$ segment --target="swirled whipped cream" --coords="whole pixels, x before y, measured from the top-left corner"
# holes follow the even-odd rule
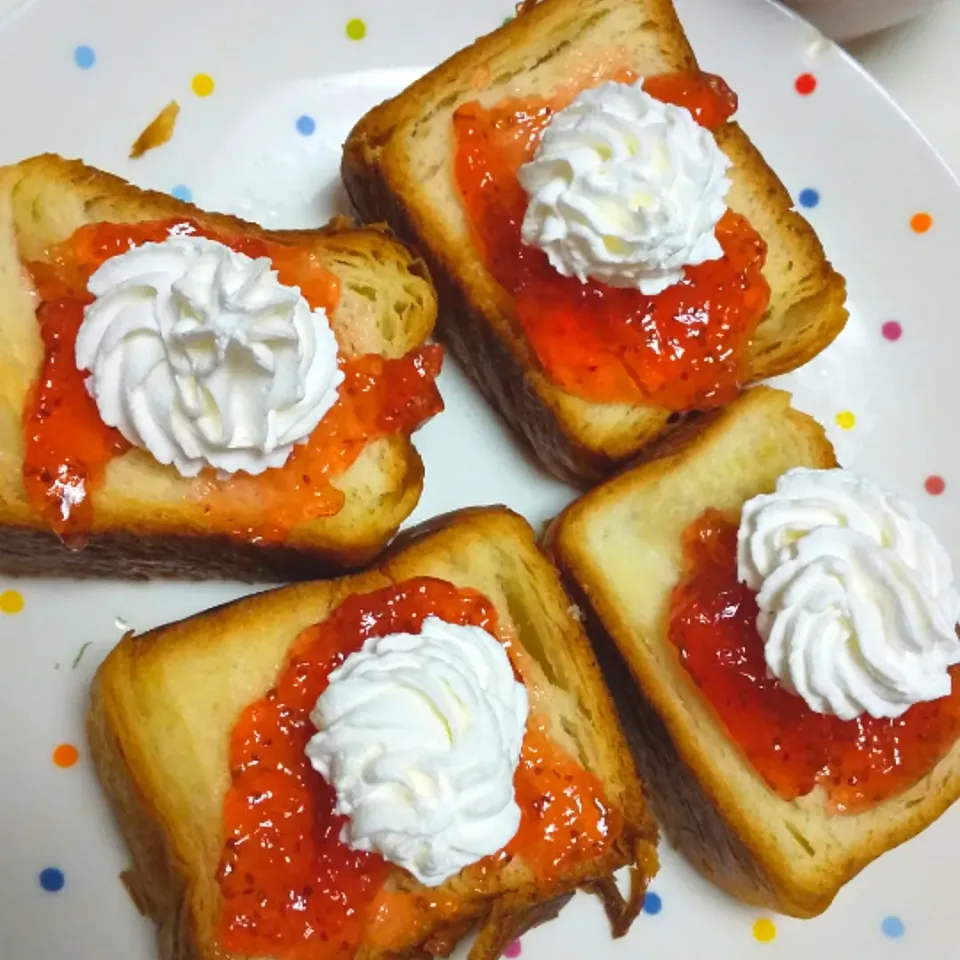
[[[104,422],[118,429],[131,444],[148,450],[159,463],[174,465],[183,476],[194,476],[207,466],[229,474],[242,470],[253,475],[284,464],[296,443],[306,440],[336,401],[343,374],[338,365],[337,343],[324,310],[312,310],[297,288],[281,284],[268,258],[254,259],[215,241],[178,234],[158,243],[145,243],[108,260],[90,277],[88,290],[96,298],[86,309],[76,342],[77,368],[90,373],[86,383]]]
[[[642,80],[632,84],[608,82],[579,94],[568,107],[557,112],[545,131],[533,160],[520,168],[518,179],[530,198],[522,226],[522,242],[541,248],[559,274],[585,281],[590,278],[615,287],[632,287],[647,295],[655,295],[684,278],[684,268],[724,256],[714,230],[726,210],[725,198],[731,183],[725,175],[731,164],[710,132],[698,124],[687,109],[659,101],[643,91]]]
[[[756,625],[764,641],[767,667],[784,688],[802,697],[813,711],[850,720],[863,714],[894,719],[918,702],[938,699],[951,693],[950,666],[960,662],[960,644],[956,632],[960,606],[949,555],[911,505],[849,471],[796,469],[781,476],[774,493],[753,498],[744,507],[738,537],[738,577],[757,593],[759,613]]]
[[[434,616],[423,621],[421,633],[371,638],[333,673],[310,718],[318,730],[306,747],[312,765],[337,792],[336,812],[349,817],[340,839],[354,849],[377,852],[407,870],[425,885],[435,886],[476,861],[503,848],[515,835],[521,819],[513,788],[529,708],[527,691],[516,679],[504,647],[481,627],[453,625]]]

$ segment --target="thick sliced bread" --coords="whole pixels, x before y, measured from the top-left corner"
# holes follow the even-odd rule
[[[192,509],[184,497],[189,483],[136,448],[110,463],[103,485],[93,495],[95,526],[84,551],[66,550],[28,503],[22,480],[24,406],[42,361],[43,349],[35,316],[35,292],[22,264],[43,257],[52,246],[69,238],[81,225],[99,222],[136,222],[187,216],[210,228],[310,248],[340,281],[341,300],[331,319],[342,354],[347,357],[373,352],[397,358],[422,344],[431,333],[436,315],[436,298],[424,264],[385,233],[339,221],[321,230],[269,232],[231,217],[207,213],[164,194],[143,191],[114,176],[53,155],[43,155],[0,170],[0,385],[0,570],[28,575],[93,575],[273,578],[317,576],[328,566],[357,565],[375,556],[417,504],[422,486],[423,464],[408,437],[399,434],[370,442],[356,462],[333,483],[345,493],[346,503],[336,515],[296,527],[284,545],[258,547],[205,533],[202,506]]]
[[[666,632],[671,593],[683,573],[682,532],[708,508],[737,513],[748,498],[772,490],[780,474],[795,466],[827,468],[837,464],[823,429],[811,418],[790,408],[788,393],[757,386],[727,408],[681,430],[656,457],[606,483],[576,502],[555,523],[550,534],[556,558],[596,615],[606,636],[597,635],[602,664],[613,687],[655,810],[668,836],[703,874],[741,900],[804,918],[826,910],[841,886],[875,858],[923,830],[960,796],[960,746],[954,747],[929,775],[900,795],[856,815],[827,814],[821,789],[788,803],[770,789],[731,740],[683,666]]]
[[[539,551],[525,521],[501,507],[463,512],[434,523],[368,572],[337,580],[298,585],[246,599],[138,637],[127,635],[102,665],[94,682],[88,729],[94,762],[133,858],[128,884],[140,908],[157,922],[162,960],[234,960],[218,946],[216,931],[221,899],[216,873],[223,846],[223,800],[229,783],[228,736],[241,710],[270,689],[294,638],[304,627],[326,618],[349,594],[366,592],[416,576],[431,576],[480,591],[495,604],[501,621],[534,662],[527,681],[534,710],[552,721],[551,736],[602,780],[607,799],[623,813],[626,825],[621,839],[602,862],[586,863],[548,890],[536,889],[523,863],[507,863],[485,893],[462,889],[455,877],[438,890],[459,896],[462,908],[441,927],[434,921],[394,959],[427,956],[427,941],[452,945],[473,926],[481,928],[470,960],[494,960],[510,939],[554,913],[577,887],[602,893],[616,933],[622,933],[636,914],[646,882],[656,870],[656,828],[648,814],[633,763],[583,629],[553,567]],[[623,900],[610,877],[614,869],[634,863],[634,897]],[[383,955],[361,948],[359,959],[379,960]]]
[[[357,124],[346,143],[342,171],[350,197],[366,221],[385,220],[427,258],[441,297],[440,332],[481,390],[554,474],[579,483],[604,475],[680,419],[663,409],[625,404],[596,404],[561,391],[546,378],[517,324],[511,298],[486,271],[471,241],[468,222],[453,176],[453,113],[466,102],[477,100],[488,107],[512,96],[546,95],[590,77],[603,67],[628,67],[640,76],[698,68],[670,0],[541,0],[511,22],[449,59],[395,98],[374,109]],[[790,371],[811,359],[835,338],[846,322],[844,281],[831,267],[812,228],[794,209],[788,192],[741,129],[731,122],[716,135],[719,144],[733,162],[729,207],[746,216],[770,247],[765,272],[773,295],[752,347],[751,380],[763,379]]]

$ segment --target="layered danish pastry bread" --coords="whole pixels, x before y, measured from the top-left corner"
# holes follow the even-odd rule
[[[613,469],[693,410],[719,407],[735,398],[744,384],[787,372],[812,358],[836,338],[846,321],[844,280],[832,268],[813,229],[794,209],[789,193],[733,118],[737,96],[719,77],[702,72],[669,0],[541,0],[489,36],[483,37],[359,121],[346,143],[342,170],[348,192],[366,220],[384,219],[424,254],[441,292],[441,334],[482,391],[552,472],[576,482],[591,481]]]
[[[601,895],[616,935],[624,933],[639,911],[646,883],[656,870],[656,832],[613,706],[574,608],[525,521],[501,507],[452,515],[363,574],[264,593],[137,637],[127,635],[105,661],[94,681],[88,733],[96,768],[133,858],[127,882],[140,908],[156,922],[163,960],[408,958],[447,955],[461,938],[477,930],[470,960],[493,960],[523,930],[556,914],[577,888]],[[621,892],[612,874],[629,866],[631,892]]]
[[[926,828],[960,796],[960,641],[956,638],[960,603],[948,554],[914,507],[867,478],[838,467],[823,428],[811,418],[791,408],[789,394],[756,386],[727,408],[677,433],[649,460],[587,494],[560,517],[551,532],[554,554],[599,620],[598,641],[632,733],[639,764],[666,832],[706,876],[745,901],[805,918],[825,910],[841,886],[875,858]]]
[[[441,362],[441,347],[426,344],[435,320],[435,295],[424,264],[386,233],[338,222],[317,230],[271,232],[234,218],[210,214],[163,194],[144,191],[81,163],[46,154],[0,170],[0,404],[0,569],[24,574],[55,575],[305,577],[331,566],[357,565],[377,554],[418,502],[424,470],[409,434],[443,407],[434,382]]]

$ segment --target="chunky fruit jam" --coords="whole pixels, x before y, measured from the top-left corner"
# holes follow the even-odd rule
[[[304,750],[314,731],[308,716],[326,686],[328,675],[370,637],[402,631],[418,633],[424,618],[433,614],[451,623],[477,625],[499,636],[495,610],[484,596],[431,578],[417,578],[345,600],[330,617],[300,633],[273,690],[244,710],[233,731],[230,744],[231,785],[224,806],[225,847],[219,873],[222,894],[221,937],[225,950],[245,955],[320,959],[353,957],[361,943],[384,953],[399,952],[418,942],[455,911],[457,902],[437,889],[402,890],[384,883],[396,869],[378,855],[353,851],[338,840],[345,819],[334,813],[335,794],[310,764]],[[516,855],[533,869],[540,883],[547,885],[572,862],[604,854],[622,831],[622,816],[606,802],[600,782],[549,740],[540,721],[531,716],[515,778],[516,797],[522,812],[521,828],[506,849],[469,867],[460,878],[480,895],[502,862]],[[522,663],[505,637],[506,647],[522,677]]]
[[[219,241],[250,257],[270,257],[282,283],[298,287],[311,306],[332,313],[340,299],[337,280],[311,251],[247,237],[221,236],[186,220],[132,224],[101,223],[83,227],[44,260],[28,264],[41,300],[37,314],[44,346],[44,364],[25,411],[24,483],[31,504],[62,537],[81,536],[94,525],[90,493],[101,482],[109,461],[129,446],[118,431],[104,424],[75,364],[75,343],[85,306],[93,300],[86,288],[90,277],[105,261],[137,245],[162,241],[172,234],[199,235]],[[187,497],[195,507],[193,520],[210,533],[220,533],[256,541],[283,541],[297,524],[337,513],[343,504],[343,494],[329,482],[349,468],[369,440],[397,432],[411,432],[443,408],[435,383],[442,360],[441,348],[428,345],[397,360],[371,354],[340,361],[345,377],[337,402],[305,443],[296,446],[284,466],[256,476],[240,473],[222,481],[210,470],[191,483]]]
[[[915,705],[898,719],[875,719],[866,715],[850,722],[813,712],[801,698],[783,689],[777,680],[767,675],[762,640],[756,629],[757,605],[753,591],[737,581],[736,562],[737,526],[719,513],[709,510],[685,532],[686,571],[672,598],[670,636],[686,669],[762,778],[786,801],[808,794],[819,784],[826,790],[829,809],[838,814],[859,812],[914,785],[945,755],[960,734],[960,668],[952,667],[953,691],[947,698]]]
[[[722,405],[734,398],[747,375],[747,350],[754,332],[767,307],[771,291],[762,273],[767,245],[742,217],[727,211],[715,230],[725,256],[685,270],[685,279],[655,296],[561,276],[552,268],[542,250],[522,244],[521,229],[528,199],[516,176],[521,165],[531,160],[552,115],[570,103],[578,91],[567,90],[551,99],[508,100],[487,110],[475,101],[464,105],[453,115],[457,148],[454,174],[477,242],[490,272],[512,297],[518,322],[548,378],[562,389],[592,401],[650,404],[678,411]],[[644,87],[653,97],[689,108],[696,120],[712,130],[721,127],[737,108],[737,98],[720,78],[700,73],[656,76],[645,79]],[[630,82],[635,78],[627,70],[599,78]]]

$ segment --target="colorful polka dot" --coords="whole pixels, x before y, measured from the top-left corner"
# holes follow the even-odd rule
[[[660,913],[662,909],[662,898],[656,893],[648,890],[645,895],[642,907],[643,912],[650,915],[656,915]]]
[[[884,323],[881,328],[882,337],[890,341],[898,341],[902,335],[903,330],[901,324],[897,321],[891,320]]]
[[[911,217],[910,224],[911,229],[916,233],[921,234],[925,233],[930,230],[933,224],[933,218],[928,212],[918,212]]]
[[[306,115],[301,115],[296,122],[296,128],[299,133],[304,136],[310,136],[314,134],[316,129],[316,123],[313,117]]]
[[[902,938],[905,932],[905,928],[903,922],[898,916],[891,915],[883,918],[881,925],[881,929],[884,935],[892,939],[897,939]]]
[[[800,95],[807,96],[811,94],[816,90],[817,84],[817,79],[812,73],[804,73],[797,77],[795,81],[795,89]]]
[[[57,746],[52,755],[53,762],[58,767],[65,769],[72,767],[78,762],[79,754],[77,747],[72,744],[66,743]]]
[[[178,200],[189,203],[193,201],[193,197],[192,190],[187,186],[183,184],[178,184],[171,189],[171,195]]]
[[[24,607],[24,598],[17,590],[5,590],[0,595],[0,613],[10,614],[12,615],[21,612]]]
[[[522,942],[518,939],[512,942],[504,949],[503,956],[510,959],[519,957],[522,953]]]
[[[58,892],[63,889],[65,882],[65,877],[63,873],[59,868],[49,867],[41,871],[38,878],[41,888],[48,892]]]
[[[760,918],[753,924],[753,935],[756,940],[760,942],[772,942],[776,937],[777,933],[776,926],[773,921],[767,918]]]
[[[96,62],[96,54],[92,47],[85,45],[80,45],[75,48],[73,56],[76,66],[83,70],[87,70],[93,67]]]
[[[813,208],[819,205],[820,201],[820,194],[816,189],[810,188],[805,188],[800,193],[798,199],[801,206],[805,208]]]
[[[850,430],[855,426],[856,418],[853,412],[849,411],[842,411],[836,415],[835,420],[838,426],[844,430]]]
[[[199,73],[193,77],[191,85],[193,92],[200,97],[208,97],[214,92],[215,86],[214,80],[210,75],[203,73]]]
[[[943,494],[946,486],[945,481],[940,475],[929,475],[924,482],[924,487],[927,493],[932,496],[938,496]]]
[[[349,39],[356,41],[364,39],[367,33],[367,28],[365,22],[359,18],[353,18],[346,25],[346,34]]]

